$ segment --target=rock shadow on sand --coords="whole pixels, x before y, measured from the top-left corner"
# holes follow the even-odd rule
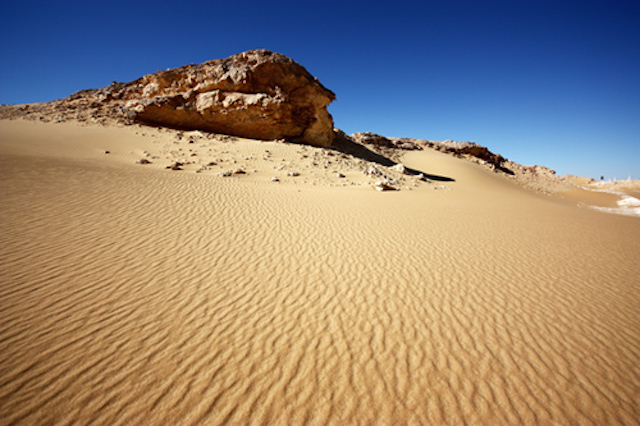
[[[391,167],[397,164],[396,162],[385,156],[371,150],[363,145],[356,142],[347,137],[342,137],[338,134],[336,138],[333,142],[331,148],[344,154],[351,155],[362,160],[378,164],[387,167]],[[422,174],[425,179],[442,182],[455,182],[455,179],[450,177],[431,174],[426,172],[406,167],[405,171],[407,174],[416,176]]]

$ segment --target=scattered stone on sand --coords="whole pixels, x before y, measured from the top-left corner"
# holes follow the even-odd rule
[[[337,173],[336,176],[338,178],[345,178],[345,175],[341,173]]]
[[[271,177],[270,181],[271,180],[273,182],[278,182],[280,181],[279,178],[275,177]]]
[[[366,173],[367,174],[371,176],[378,176],[382,175],[382,172],[376,167],[372,165],[371,165],[367,168]]]
[[[152,164],[152,162],[145,158],[143,158],[136,161],[137,164],[142,164],[144,165],[148,164]]]
[[[288,172],[288,176],[292,177],[296,177],[300,176],[300,173],[299,172],[295,172],[291,171],[292,172]]]
[[[387,182],[381,181],[379,181],[372,185],[377,191],[393,191],[398,190],[398,189]]]
[[[184,164],[180,162],[175,162],[165,168],[175,171],[183,170],[182,167]]]
[[[406,168],[403,164],[399,163],[398,163],[393,166],[390,168],[402,174],[406,174],[407,173]]]

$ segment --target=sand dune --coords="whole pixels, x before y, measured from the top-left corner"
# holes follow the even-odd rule
[[[124,128],[0,121],[0,260],[0,424],[212,424],[231,423],[302,424],[637,424],[640,417],[640,262],[640,219],[577,208],[574,201],[537,196],[474,164],[436,152],[418,151],[405,155],[405,165],[455,181],[429,183],[402,176],[402,191],[374,192],[361,160],[327,154],[319,149],[284,143],[210,139],[147,128]],[[177,160],[193,161],[177,173],[164,167]],[[242,167],[248,174],[222,178],[217,173]],[[139,158],[150,158],[151,165],[134,164]]]

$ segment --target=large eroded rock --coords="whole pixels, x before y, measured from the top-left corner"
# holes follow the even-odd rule
[[[59,112],[75,104],[84,108],[97,108],[111,115],[125,116],[140,122],[183,129],[202,130],[256,139],[281,139],[325,147],[330,146],[334,138],[333,120],[326,107],[335,98],[334,93],[327,89],[303,67],[288,57],[265,50],[252,50],[223,59],[210,61],[197,65],[190,65],[146,75],[129,83],[114,83],[101,89],[81,91],[58,103],[55,107]]]
[[[257,139],[284,139],[320,146],[329,146],[333,140],[333,121],[326,107],[336,97],[303,67],[288,57],[265,50],[253,50],[223,59],[192,65],[144,76],[124,94],[126,99],[131,99],[125,107],[134,111],[138,120],[154,124],[191,129],[199,129]]]

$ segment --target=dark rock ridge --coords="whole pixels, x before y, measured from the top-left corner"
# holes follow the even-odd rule
[[[488,165],[495,170],[503,172],[507,174],[514,174],[506,166],[509,161],[499,154],[491,152],[488,148],[472,142],[436,141],[431,141],[418,139],[387,137],[369,132],[360,133],[356,132],[349,137],[359,144],[369,146],[387,155],[394,154],[389,150],[420,150],[424,148],[429,148],[453,155],[471,158]]]
[[[286,56],[266,50],[252,50],[223,59],[210,61],[196,65],[190,65],[146,75],[129,83],[115,83],[99,89],[80,91],[63,100],[48,104],[54,111],[41,110],[45,114],[56,113],[66,119],[72,111],[93,111],[92,117],[109,117],[174,128],[193,130],[201,130],[248,138],[268,140],[280,139],[324,147],[330,146],[334,139],[333,120],[326,106],[335,99],[335,94],[326,88],[302,66]]]
[[[422,146],[406,138],[389,138],[370,132],[357,132],[351,135],[351,138],[358,143],[365,145],[370,145],[379,148],[391,148],[405,150],[421,150]]]
[[[506,167],[508,160],[502,156],[491,151],[486,147],[480,145],[473,142],[435,141],[424,141],[424,145],[433,149],[459,156],[465,156],[479,160],[484,164],[491,166],[494,170],[503,172],[507,174],[513,174],[511,170]]]

